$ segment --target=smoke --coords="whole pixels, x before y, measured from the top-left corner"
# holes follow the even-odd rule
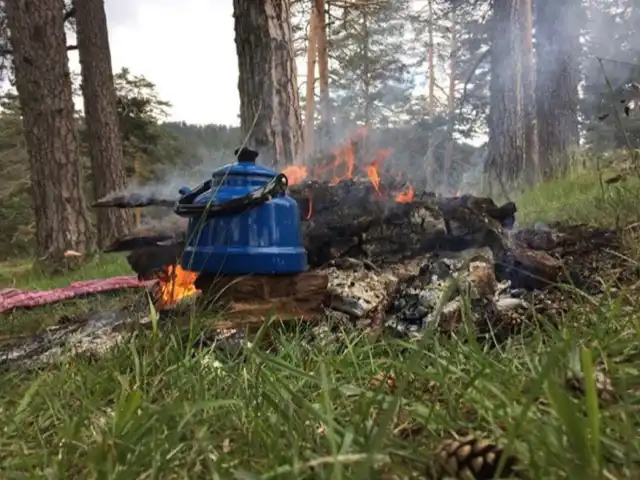
[[[233,152],[221,150],[211,153],[202,149],[185,162],[181,162],[179,165],[161,166],[154,172],[155,179],[145,183],[130,182],[127,188],[107,195],[104,199],[112,199],[118,197],[135,197],[141,199],[149,199],[175,201],[180,195],[179,190],[184,187],[191,189],[210,178],[213,172],[222,166],[235,160]]]
[[[468,166],[463,173],[460,182],[460,189],[463,193],[474,194],[482,192],[484,186],[482,180],[484,178],[484,174],[488,157],[488,150],[486,144],[476,150],[469,159]]]
[[[457,104],[453,115],[448,110],[446,92],[439,86],[446,85],[450,74],[448,55],[451,19],[439,11],[438,24],[434,33],[436,42],[437,112],[427,112],[425,95],[426,57],[424,28],[418,32],[401,16],[399,2],[389,2],[397,4],[387,12],[383,12],[385,22],[378,22],[371,18],[369,34],[380,39],[398,38],[385,43],[386,53],[379,41],[371,42],[373,63],[367,66],[355,61],[363,51],[352,36],[357,29],[341,28],[341,20],[331,27],[332,46],[343,64],[331,63],[331,127],[317,125],[315,134],[316,160],[321,157],[328,159],[336,146],[346,143],[359,128],[368,124],[365,146],[358,156],[358,172],[363,173],[366,163],[373,160],[377,150],[391,148],[394,152],[385,163],[387,167],[412,179],[418,189],[429,184],[438,194],[460,190],[464,193],[481,193],[487,155],[487,146],[477,146],[486,130],[470,139],[461,140],[454,130],[453,164],[447,168],[444,161],[449,140],[452,115],[457,126],[462,120],[458,116],[463,109]],[[555,3],[548,0],[536,2],[534,42],[537,81],[542,90],[554,86],[558,77],[573,69],[583,76],[596,74],[592,61],[595,55],[610,56],[620,48],[611,32],[624,27],[606,2],[595,0],[587,7],[577,0],[562,0]],[[488,88],[486,76],[470,75],[473,65],[487,45],[492,33],[505,30],[505,25],[488,22],[488,3],[475,11],[461,7],[457,14],[460,56],[457,75],[456,102],[463,101],[463,83],[470,78],[464,89],[465,115],[470,116],[469,109],[476,111],[478,117],[485,117]],[[214,168],[235,161],[231,152],[219,152],[215,155],[202,151],[187,165],[160,173],[158,180],[142,185],[131,184],[124,193],[133,193],[158,198],[177,198],[180,187],[192,187],[209,178]],[[563,39],[545,43],[540,40],[544,30],[540,25],[550,14],[555,21],[544,28],[555,28]],[[640,40],[627,35],[625,51],[640,50]],[[484,45],[472,53],[466,51],[472,44]],[[361,21],[353,11],[347,19],[351,22]],[[298,61],[298,75],[304,72],[304,61]],[[632,18],[622,18],[633,32]],[[376,79],[373,83],[366,81],[367,74]],[[631,0],[620,0],[619,4],[628,4]],[[539,5],[548,5],[546,10]]]

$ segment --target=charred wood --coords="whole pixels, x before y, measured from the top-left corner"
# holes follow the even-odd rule
[[[329,276],[323,272],[305,272],[297,275],[229,277],[210,275],[200,275],[196,281],[196,287],[204,293],[201,298],[206,302],[214,301],[218,307],[224,308],[226,321],[238,321],[242,323],[262,322],[264,318],[273,317],[279,320],[285,320],[297,318],[312,320],[321,318],[325,312],[324,304],[328,294]]]
[[[133,271],[137,273],[140,280],[151,280],[158,277],[162,273],[166,271],[168,266],[172,265],[176,265],[183,250],[183,246],[179,244],[162,246],[150,246],[134,250],[127,256],[127,260]]]
[[[91,205],[95,208],[136,208],[152,206],[156,206],[173,208],[178,198],[164,197],[153,194],[147,194],[132,192],[129,193],[115,193],[98,200]]]
[[[514,280],[519,284],[530,287],[557,281],[560,277],[561,263],[544,252],[531,252],[526,242],[515,243],[505,231],[514,225],[517,208],[512,202],[498,207],[491,199],[466,195],[458,197],[439,197],[426,191],[398,202],[398,196],[407,191],[407,185],[390,183],[374,186],[369,180],[348,180],[334,184],[313,181],[291,186],[288,193],[298,202],[302,219],[302,235],[311,268],[320,268],[328,265],[330,261],[346,257],[367,260],[375,265],[383,267],[435,252],[452,252],[485,247],[492,250],[499,276]],[[144,278],[149,274],[175,262],[184,243],[186,224],[176,221],[173,225],[154,230],[147,229],[135,238],[123,239],[110,247],[111,251],[136,248],[129,258],[133,269]]]

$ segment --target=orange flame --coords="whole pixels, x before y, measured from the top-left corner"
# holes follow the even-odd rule
[[[179,264],[174,268],[171,264],[168,268],[166,273],[160,279],[160,289],[159,300],[162,307],[168,307],[174,305],[183,299],[191,296],[199,291],[195,286],[195,282],[198,276],[198,273],[183,269]]]
[[[290,165],[281,172],[286,175],[290,185],[296,184],[302,182],[308,175],[308,169],[304,166]]]
[[[334,151],[335,159],[333,163],[333,167],[334,175],[330,184],[334,185],[344,180],[348,180],[352,178],[355,167],[355,155],[351,145]],[[336,171],[340,172],[339,166],[343,166],[344,171],[341,176]]]
[[[384,160],[385,160],[393,153],[393,149],[385,149],[380,151],[379,151],[372,163],[367,167],[367,175],[376,191],[378,195],[382,196],[382,192],[380,190],[380,185],[381,181],[379,171]]]
[[[333,154],[333,160],[325,165],[314,166],[312,175],[306,166],[290,165],[281,172],[287,176],[290,185],[298,184],[307,179],[312,178],[318,179],[323,178],[329,181],[333,185],[353,178],[356,168],[356,161],[354,147],[354,142],[366,135],[366,128],[358,129],[350,140],[334,149]],[[389,197],[400,203],[407,203],[413,201],[415,194],[413,187],[409,184],[404,192],[382,192],[381,169],[383,162],[392,155],[394,149],[385,149],[378,151],[373,161],[363,167],[363,171],[367,176],[379,197]],[[313,208],[310,196],[307,220],[311,217]],[[399,172],[391,175],[396,181],[400,181],[403,175]]]
[[[395,199],[396,202],[401,203],[408,203],[413,201],[415,194],[414,190],[411,185],[408,185],[407,191],[396,194]]]

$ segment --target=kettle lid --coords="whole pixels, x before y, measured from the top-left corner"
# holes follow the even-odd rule
[[[236,148],[234,154],[237,158],[237,162],[223,166],[215,170],[212,174],[213,178],[232,176],[237,177],[254,176],[273,178],[279,174],[273,170],[261,165],[256,165],[256,160],[260,153],[247,147]]]

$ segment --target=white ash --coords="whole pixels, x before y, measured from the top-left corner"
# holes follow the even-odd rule
[[[17,345],[5,345],[0,351],[0,365],[19,364],[23,366],[35,367],[55,362],[70,356],[81,355],[102,355],[124,339],[126,335],[122,328],[134,322],[125,311],[106,311],[96,313],[88,317],[85,321],[52,327],[44,332],[34,335]],[[143,322],[149,320],[145,318]]]
[[[340,312],[346,313],[356,318],[362,318],[385,302],[398,284],[398,278],[389,272],[379,272],[366,268],[358,268],[340,269],[336,267],[330,267],[326,271],[329,277],[329,307]]]
[[[453,254],[442,254],[424,258],[419,273],[401,286],[386,313],[385,325],[409,337],[419,337],[424,328],[436,323],[440,330],[451,331],[464,323],[465,315],[470,312],[475,321],[484,322],[483,318],[489,319],[492,315],[500,317],[503,312],[521,312],[529,308],[528,304],[519,297],[523,292],[511,289],[510,282],[497,282],[491,251],[474,249]]]

